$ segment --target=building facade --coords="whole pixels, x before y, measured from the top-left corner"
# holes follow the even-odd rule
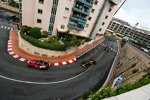
[[[21,4],[20,10],[22,17],[22,25],[27,25],[33,27],[38,27],[42,29],[44,31],[48,31],[49,35],[54,35],[66,33],[73,34],[78,36],[95,38],[96,34],[103,34],[107,28],[107,27],[113,16],[123,2],[122,0],[20,0],[20,6]]]
[[[122,36],[126,36],[136,41],[138,41],[144,43],[148,46],[149,49],[150,47],[150,31],[145,30],[138,28],[134,26],[131,26],[129,23],[119,19],[115,18],[113,18],[108,27],[107,32],[108,33],[110,32],[122,35]]]

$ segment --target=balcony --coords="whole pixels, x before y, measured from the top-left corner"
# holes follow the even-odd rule
[[[85,5],[89,7],[92,7],[94,5],[84,0],[77,0],[77,2],[83,3]]]
[[[72,16],[71,19],[73,21],[78,21],[76,22],[86,24],[86,19],[84,19],[80,17],[79,18]]]
[[[76,11],[77,12],[88,16],[90,14],[89,11],[87,11],[76,7],[72,9],[74,10],[72,11]]]
[[[75,29],[79,31],[82,31],[84,29],[73,24],[69,24],[69,28],[71,29]]]

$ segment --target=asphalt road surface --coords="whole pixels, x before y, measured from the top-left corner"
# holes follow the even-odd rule
[[[0,100],[56,100],[60,99],[61,100],[68,100],[77,99],[84,94],[89,92],[96,87],[99,88],[102,86],[106,79],[113,62],[117,52],[116,51],[118,47],[116,40],[110,41],[109,42],[107,38],[102,42],[103,46],[101,45],[97,47],[93,50],[92,51],[87,53],[78,59],[75,63],[58,67],[52,67],[45,71],[29,68],[27,67],[26,63],[20,61],[10,56],[7,51],[7,44],[9,33],[9,29],[1,28],[2,25],[9,27],[14,27],[14,26],[4,23],[0,22]],[[82,61],[86,61],[91,58],[91,57],[97,60],[97,64],[87,69],[83,69],[83,68],[79,66]],[[109,52],[104,52],[104,45],[106,45],[110,47],[111,48]]]

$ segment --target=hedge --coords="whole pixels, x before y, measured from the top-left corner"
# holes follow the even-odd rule
[[[139,88],[150,83],[150,77],[149,77],[142,79],[137,82],[136,82],[132,84],[127,84],[115,90],[113,90],[109,87],[107,87],[103,89],[99,92],[93,93],[89,96],[91,99],[92,100],[99,100],[110,97],[118,95],[132,90],[135,89]]]
[[[58,43],[60,42],[55,43],[43,42],[28,35],[24,35],[23,32],[20,32],[21,37],[33,45],[41,48],[52,50],[61,51],[65,51],[66,50],[66,46],[62,44]]]

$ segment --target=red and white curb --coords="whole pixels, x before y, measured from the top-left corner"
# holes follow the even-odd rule
[[[15,53],[12,48],[11,33],[8,41],[7,50],[10,55],[16,59],[17,59],[24,62],[28,62],[29,60],[26,59],[19,56],[20,55],[15,54]],[[69,64],[73,63],[77,60],[76,57],[70,60],[61,62],[49,63],[51,67],[52,66],[60,66]]]

